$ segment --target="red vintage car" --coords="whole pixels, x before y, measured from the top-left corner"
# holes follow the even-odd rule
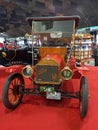
[[[32,47],[31,51],[27,52],[32,54],[32,64],[28,64],[23,66],[20,72],[16,72],[10,75],[9,76],[6,81],[3,90],[2,95],[2,99],[5,106],[6,107],[10,109],[14,109],[20,104],[24,94],[31,94],[44,96],[47,98],[45,99],[61,100],[61,98],[74,98],[79,100],[80,111],[80,115],[82,119],[86,116],[88,108],[88,85],[87,80],[84,74],[84,70],[82,66],[81,65],[81,61],[76,61],[72,54],[72,51],[74,51],[74,41],[72,45],[70,41],[74,40],[75,33],[78,26],[80,20],[80,16],[56,16],[54,17],[31,17],[26,19],[32,28]],[[64,88],[66,88],[65,81],[77,79],[80,81],[79,91],[75,92],[66,91],[66,89],[62,89],[62,84]],[[29,88],[31,87],[25,85],[25,81],[24,81],[27,77],[32,83],[32,88]],[[36,51],[34,50],[37,50],[37,54],[36,56]]]

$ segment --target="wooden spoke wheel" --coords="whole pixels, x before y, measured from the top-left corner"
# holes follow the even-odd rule
[[[3,89],[2,95],[2,99],[5,106],[10,109],[15,109],[20,103],[23,97],[23,94],[20,93],[21,91],[24,87],[24,80],[21,74],[17,73],[13,73],[15,74],[11,74],[6,81]]]
[[[81,118],[84,118],[86,116],[88,108],[88,84],[87,80],[84,76],[81,78],[80,85],[80,114]]]

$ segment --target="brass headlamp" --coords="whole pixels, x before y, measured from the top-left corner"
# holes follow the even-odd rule
[[[32,67],[29,65],[25,66],[22,70],[22,74],[25,78],[29,78],[33,75],[33,71],[34,72]]]
[[[66,67],[65,66],[61,72],[61,75],[64,80],[70,80],[72,78],[73,74],[72,70],[67,66]]]

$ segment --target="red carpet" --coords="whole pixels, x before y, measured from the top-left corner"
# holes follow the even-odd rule
[[[1,93],[2,95],[2,89],[5,81],[7,77],[8,73],[5,73],[1,68],[0,73],[0,85],[1,83],[0,92],[0,129],[3,130],[94,130],[98,130],[98,82],[98,68],[96,67],[89,67],[90,71],[86,74],[87,80],[88,78],[89,92],[89,96],[90,94],[89,100],[89,104],[88,111],[87,115],[85,119],[81,120],[79,113],[79,104],[77,100],[73,99],[67,100],[69,99],[62,99],[61,101],[57,101],[49,100],[45,99],[45,97],[39,97],[30,95],[28,96],[24,96],[23,101],[14,111],[9,110],[5,108],[2,102]],[[73,83],[74,85],[72,86],[76,87],[76,81],[72,81],[71,84]]]

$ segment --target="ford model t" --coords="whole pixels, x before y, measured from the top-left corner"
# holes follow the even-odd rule
[[[80,114],[81,118],[85,117],[87,113],[88,105],[88,87],[87,80],[83,73],[82,74],[82,70],[80,71],[79,67],[82,68],[81,66],[81,62],[77,62],[77,59],[74,59],[72,55],[72,51],[74,51],[74,47],[75,33],[79,23],[80,18],[77,16],[57,16],[53,17],[33,17],[27,18],[28,23],[32,26],[32,44],[31,48],[28,49],[26,54],[22,55],[22,56],[27,58],[28,62],[29,57],[25,56],[29,53],[31,57],[31,61],[26,63],[22,68],[20,72],[15,72],[10,75],[9,76],[6,81],[3,90],[2,96],[3,102],[6,107],[10,109],[15,109],[20,103],[22,99],[24,94],[29,94],[40,95],[44,96],[48,99],[59,100],[62,98],[72,98],[79,99],[79,104]],[[70,92],[65,90],[61,87],[67,88],[65,82],[69,80],[75,79],[75,78],[79,80],[79,91],[75,92]],[[32,88],[25,85],[25,81],[27,77],[32,83]],[[75,86],[75,84],[72,85]]]

